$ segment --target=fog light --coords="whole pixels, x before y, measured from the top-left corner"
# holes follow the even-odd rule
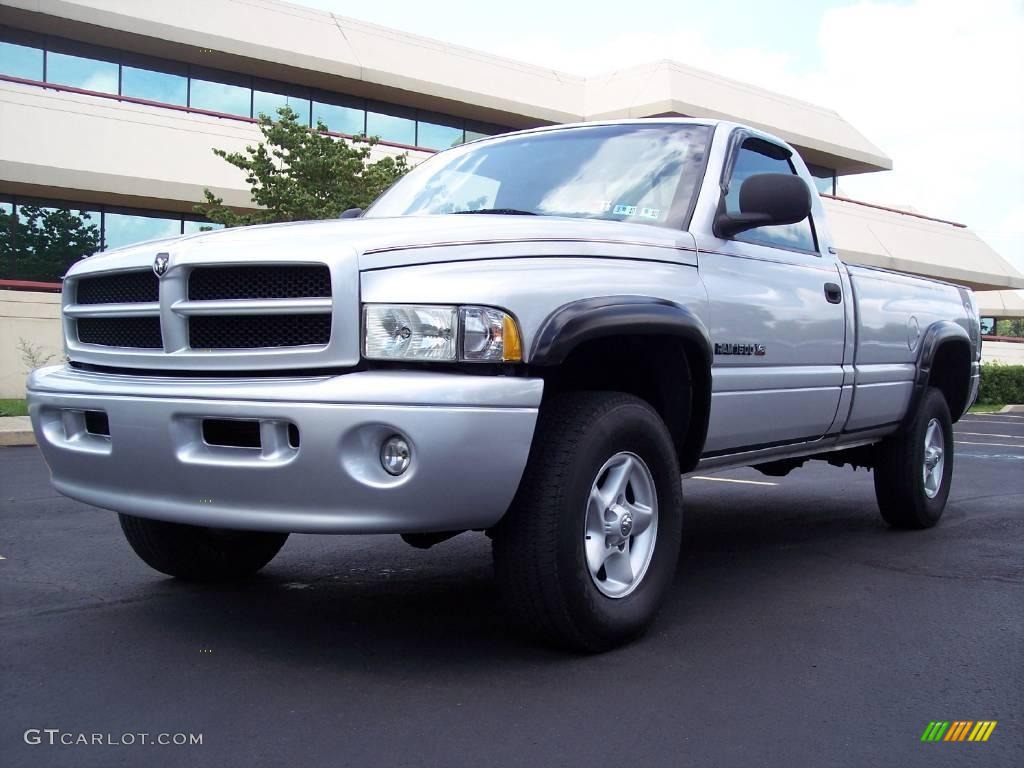
[[[400,436],[394,435],[385,440],[381,448],[380,457],[381,463],[386,472],[394,476],[402,475],[409,467],[411,460],[411,451],[407,441]]]

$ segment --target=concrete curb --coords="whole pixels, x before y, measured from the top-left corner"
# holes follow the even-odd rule
[[[1024,405],[1006,405],[997,413],[1006,414],[1024,414]]]
[[[0,447],[9,446],[27,446],[36,445],[35,439],[29,416],[17,416],[0,418]]]

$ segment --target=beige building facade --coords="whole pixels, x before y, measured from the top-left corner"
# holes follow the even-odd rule
[[[839,176],[889,170],[893,162],[836,112],[667,60],[594,77],[578,77],[275,0],[180,0],[156,3],[133,0],[1,0],[0,5],[0,212],[16,223],[37,211],[72,210],[96,228],[101,248],[197,229],[205,224],[192,210],[206,186],[238,208],[252,206],[243,174],[212,154],[213,147],[237,152],[260,140],[254,117],[287,103],[312,125],[321,120],[332,133],[379,135],[378,153],[407,153],[414,163],[461,141],[521,128],[575,121],[668,115],[733,119],[773,132],[796,146],[816,177],[841,256],[850,261],[940,278],[984,290],[1024,289],[1024,277],[964,225],[834,197]],[[9,252],[0,263],[0,397],[20,396],[26,363],[18,345],[60,355],[56,293],[60,270]]]

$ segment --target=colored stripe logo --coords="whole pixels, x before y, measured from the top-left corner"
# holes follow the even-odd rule
[[[953,741],[960,742],[966,741],[977,742],[988,741],[998,721],[930,721],[920,739],[923,742]]]

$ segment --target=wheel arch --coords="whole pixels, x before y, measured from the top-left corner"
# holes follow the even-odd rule
[[[919,350],[915,385],[904,425],[909,423],[927,387],[935,387],[943,394],[954,422],[958,421],[970,406],[971,378],[971,342],[968,332],[960,325],[952,321],[944,320],[930,324],[923,335]]]
[[[640,296],[607,296],[571,302],[556,309],[541,324],[530,351],[529,361],[531,368],[546,380],[545,395],[569,389],[610,389],[632,393],[649,402],[664,420],[672,436],[683,473],[695,467],[703,450],[710,415],[712,349],[708,333],[702,321],[688,308],[659,298]],[[624,376],[615,366],[631,364],[636,375]],[[688,397],[678,397],[681,383],[687,390]]]

